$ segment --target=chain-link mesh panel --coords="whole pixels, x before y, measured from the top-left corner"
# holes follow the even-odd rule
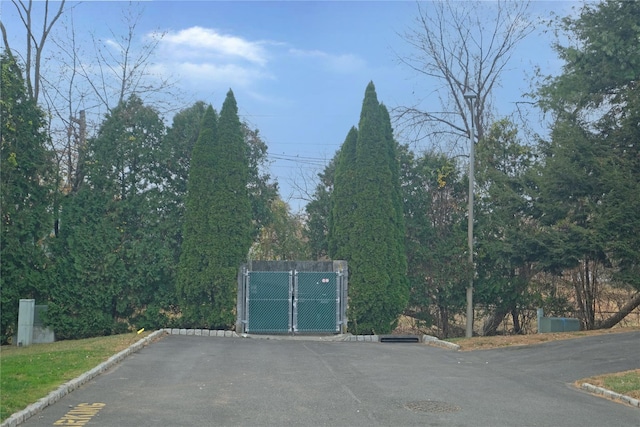
[[[339,303],[337,273],[331,272],[298,272],[296,275],[294,295],[294,332],[334,332],[339,331],[338,317]]]
[[[292,329],[292,281],[290,272],[248,272],[247,308],[248,307],[246,332],[263,333],[289,333]]]

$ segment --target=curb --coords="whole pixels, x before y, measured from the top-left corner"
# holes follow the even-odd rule
[[[460,350],[460,345],[446,341],[441,340],[437,337],[428,335],[423,335],[423,341],[429,345],[443,348],[456,351]]]
[[[342,341],[349,342],[379,342],[379,336],[377,335],[346,335]]]
[[[22,410],[13,414],[2,423],[0,427],[15,427],[22,423],[48,406],[53,404],[63,397],[121,361],[128,356],[138,351],[155,339],[166,332],[164,330],[159,330],[152,333],[148,336],[138,341],[126,349],[109,358],[108,360],[79,376],[63,384],[46,396]]]
[[[222,330],[196,329],[186,329],[168,328],[159,330],[170,335],[202,336],[213,337],[241,337],[235,331]]]
[[[450,350],[454,350],[456,351],[460,349],[459,345],[446,341],[441,340],[435,336],[427,335],[423,335],[421,341],[421,342],[431,346],[434,346]],[[341,341],[358,342],[379,342],[379,335],[348,335]]]
[[[618,400],[622,402],[630,405],[634,407],[640,408],[640,400],[624,395],[614,392],[610,390],[595,386],[588,383],[582,383],[580,387],[581,389],[589,392],[595,394],[600,395],[611,400]]]
[[[223,330],[191,329],[164,328],[163,331],[170,335],[195,336],[218,337],[250,338],[257,339],[285,340],[319,341],[348,342],[380,342],[380,335],[362,335],[342,334],[326,336],[300,335],[293,335],[285,334],[281,335],[249,334],[245,333],[239,334],[234,331]],[[459,345],[446,341],[441,340],[435,336],[427,335],[422,335],[421,342],[428,345],[456,351],[460,349]]]

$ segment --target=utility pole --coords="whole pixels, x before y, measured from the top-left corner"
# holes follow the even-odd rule
[[[75,192],[77,191],[83,178],[82,162],[84,161],[84,154],[86,147],[86,115],[85,110],[80,110],[79,114],[79,118],[71,117],[71,121],[79,125],[79,132],[76,138],[76,143],[77,155],[75,159],[76,167],[74,172],[73,167],[74,160],[72,154],[72,149],[69,145],[69,161],[68,180],[70,184],[70,191]]]
[[[471,115],[471,123],[469,137],[470,141],[469,156],[469,183],[468,206],[468,255],[470,268],[472,269],[469,279],[469,283],[466,292],[467,305],[466,320],[466,332],[465,336],[469,338],[473,336],[473,323],[474,319],[473,300],[473,283],[475,272],[473,257],[473,232],[474,210],[474,183],[475,143],[474,114],[473,103],[477,96],[476,94],[468,92],[463,95],[465,100],[469,100]]]

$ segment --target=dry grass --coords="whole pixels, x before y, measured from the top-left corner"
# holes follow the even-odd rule
[[[537,344],[554,341],[580,338],[588,336],[610,334],[636,331],[640,331],[640,327],[627,327],[619,328],[598,330],[556,333],[531,334],[527,335],[507,335],[484,337],[458,338],[448,340],[460,345],[460,351],[466,351],[487,349],[511,346],[521,346]]]

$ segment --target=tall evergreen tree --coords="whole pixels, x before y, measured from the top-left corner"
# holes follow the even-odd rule
[[[408,273],[411,289],[409,307],[409,313],[429,326],[437,325],[441,337],[450,336],[449,324],[455,315],[463,313],[465,305],[465,290],[468,279],[466,211],[467,186],[454,159],[429,152],[417,157],[406,148],[401,151],[402,158],[402,184],[404,195]]]
[[[178,285],[185,325],[212,328],[226,327],[234,323],[236,276],[239,265],[245,260],[251,245],[252,233],[252,215],[247,186],[249,177],[248,154],[233,92],[229,90],[218,119],[213,108],[209,107],[205,115],[198,140],[193,151],[189,177],[182,251],[178,275]]]
[[[536,271],[534,264],[540,254],[540,246],[536,236],[539,230],[538,223],[532,219],[530,177],[534,156],[533,150],[519,141],[516,128],[506,119],[493,124],[477,145],[476,180],[479,190],[477,200],[476,255],[476,300],[488,308],[489,314],[483,326],[483,335],[494,335],[506,314],[512,314],[514,333],[521,333],[520,308],[533,306],[529,284]]]
[[[392,136],[392,130],[387,109],[378,102],[373,82],[366,87],[358,130],[351,130],[341,150],[341,155],[336,166],[335,197],[333,206],[329,245],[331,253],[349,262],[350,276],[349,328],[356,333],[388,333],[396,326],[398,317],[407,305],[409,295],[404,237],[405,233],[401,200],[397,146]],[[353,174],[352,181],[347,178],[349,173]],[[353,214],[345,213],[352,208]],[[355,136],[355,148],[353,142]]]
[[[45,271],[47,264],[45,253],[45,240],[52,231],[51,198],[53,187],[51,154],[46,148],[45,116],[28,93],[20,67],[9,53],[5,52],[0,56],[1,75],[0,84],[0,215],[1,222],[0,253],[1,324],[0,329],[0,341],[3,345],[16,330],[19,298],[34,298],[42,303],[48,292]]]
[[[555,46],[565,63],[562,74],[546,82],[539,92],[543,108],[553,113],[555,118],[550,141],[543,146],[546,157],[539,179],[541,190],[536,206],[542,211],[541,220],[547,227],[547,256],[543,259],[546,269],[557,272],[573,269],[580,273],[574,281],[575,299],[586,328],[611,327],[640,305],[640,245],[637,237],[640,232],[640,217],[637,213],[640,208],[640,147],[639,143],[640,99],[638,84],[640,77],[640,2],[622,2],[609,0],[593,4],[585,4],[578,17],[563,18],[560,26],[576,43],[568,46]],[[611,283],[635,292],[618,313],[600,323],[596,321],[595,313],[600,286],[598,273],[604,271]]]
[[[169,292],[171,255],[163,234],[161,216],[163,172],[161,145],[164,135],[164,126],[155,109],[146,106],[135,95],[113,109],[101,126],[97,136],[88,142],[85,165],[81,165],[86,174],[86,179],[76,193],[69,194],[62,207],[59,238],[52,248],[56,263],[56,275],[51,280],[56,284],[49,311],[50,321],[59,337],[74,337],[106,334],[120,331],[137,322],[137,317]]]
[[[214,185],[213,172],[216,166],[216,160],[214,156],[214,145],[216,144],[218,117],[214,109],[210,105],[205,112],[197,141],[192,151],[185,204],[185,218],[183,228],[183,237],[177,280],[177,289],[185,326],[192,326],[207,320],[210,316],[209,312],[216,302],[211,285],[210,276],[211,269],[209,265],[213,255],[212,243],[215,237],[209,226],[209,215],[213,207],[212,185]]]
[[[190,167],[194,147],[198,139],[207,107],[203,102],[196,102],[194,105],[181,111],[176,115],[164,141],[163,158],[166,165],[162,196],[162,219],[160,225],[164,231],[164,240],[171,249],[173,260],[169,273],[171,277],[165,287],[172,289],[176,282],[182,243],[186,208],[185,204]],[[267,146],[261,138],[258,131],[250,129],[246,123],[242,123],[243,135],[249,160],[249,178],[248,187],[253,213],[254,235],[257,235],[258,229],[271,221],[270,204],[277,196],[277,184],[270,181],[270,176],[262,169],[266,161]],[[171,305],[175,307],[175,297]]]
[[[355,176],[356,152],[358,133],[356,128],[352,126],[336,157],[334,187],[331,195],[329,223],[330,237],[328,241],[328,255],[334,259],[347,259],[352,252],[351,246],[358,243],[351,242],[356,212],[355,193],[358,191],[354,184]]]

